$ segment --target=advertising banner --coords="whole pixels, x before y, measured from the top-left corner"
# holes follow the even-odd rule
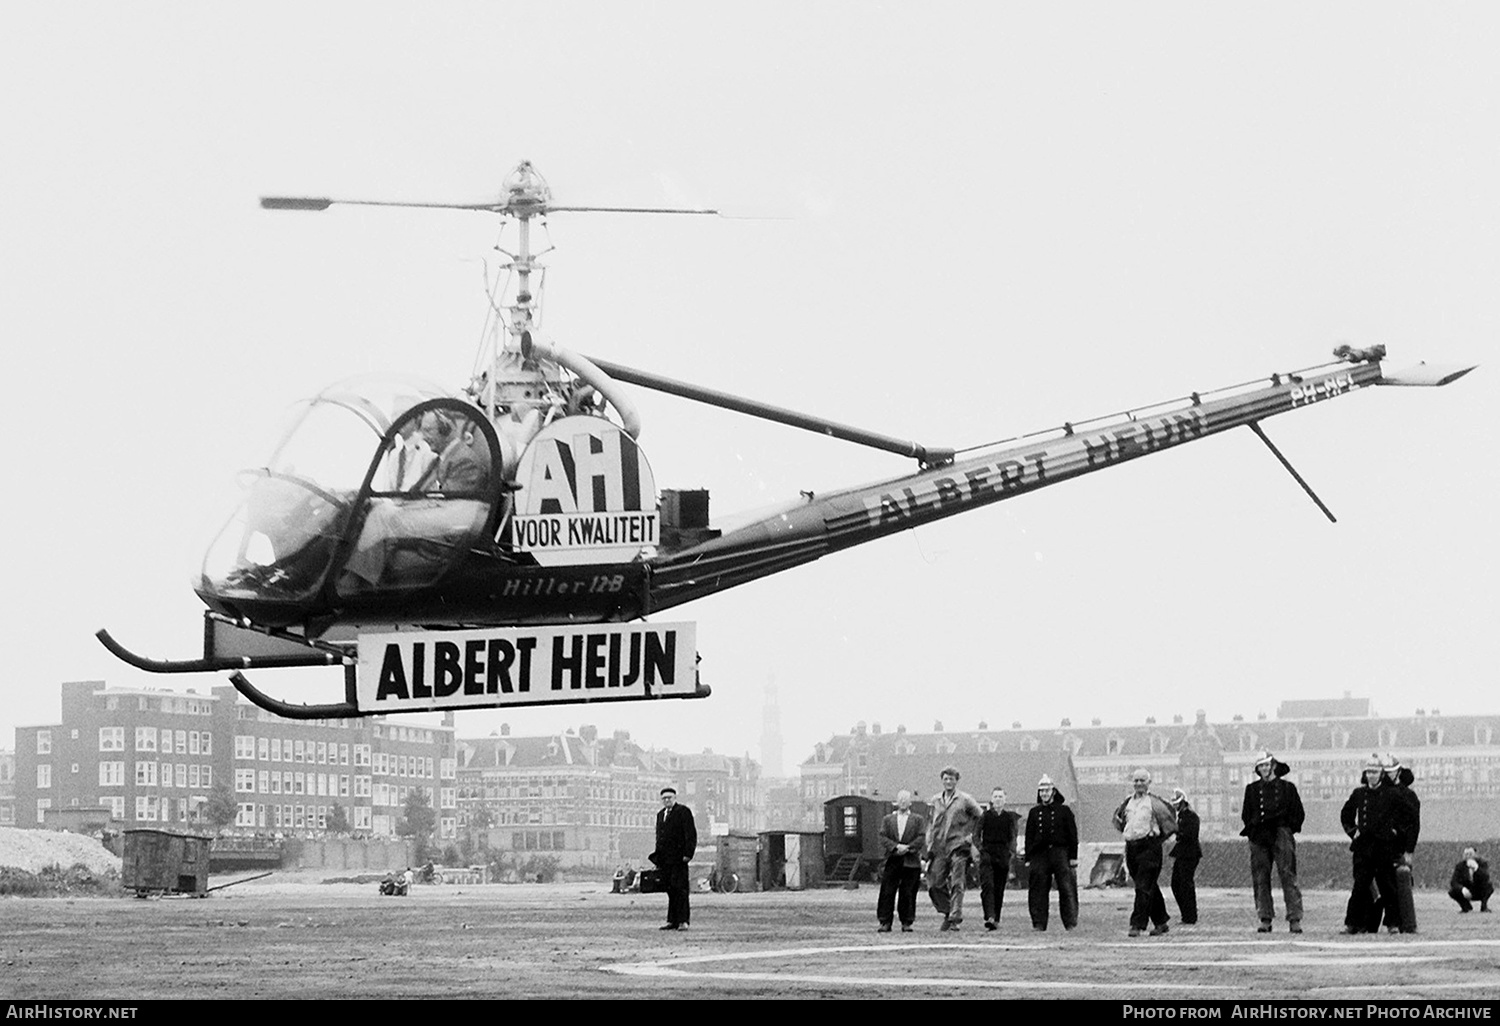
[[[697,688],[695,623],[687,622],[585,625],[360,634],[358,641],[357,698],[362,715],[403,711],[693,696]]]

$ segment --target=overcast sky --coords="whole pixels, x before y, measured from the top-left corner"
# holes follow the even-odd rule
[[[864,720],[916,730],[1009,725],[1272,713],[1280,699],[1354,693],[1384,712],[1497,712],[1497,416],[1500,405],[1500,8],[1494,5],[841,3],[62,4],[21,0],[0,14],[0,332],[8,400],[0,747],[16,725],[56,722],[60,680],[207,689],[222,679],[150,677],[115,662],[91,637],[101,625],[147,655],[198,655],[202,610],[187,580],[223,515],[234,469],[265,458],[284,407],[346,375],[408,370],[457,387],[467,380],[485,315],[484,270],[499,224],[489,215],[347,208],[316,215],[260,211],[265,192],[461,202],[491,196],[518,160],[532,160],[563,203],[714,206],[759,220],[553,216],[542,329],[574,350],[936,445],[967,445],[1321,362],[1338,341],[1388,344],[1392,369],[1420,361],[1487,364],[1446,390],[1375,389],[1265,422],[1266,430],[1340,518],[1330,525],[1249,431],[1235,431],[847,552],[668,613],[696,622],[709,701],[459,713],[459,734],[540,733],[589,722],[657,746],[758,755],[765,685],[777,682],[788,770],[819,740]],[[635,389],[658,487],[709,488],[714,516],[907,471],[911,461]],[[280,698],[322,702],[340,694],[337,671],[251,677]]]

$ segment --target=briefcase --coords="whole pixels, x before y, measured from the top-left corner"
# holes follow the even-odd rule
[[[639,875],[640,893],[661,893],[666,891],[659,869],[642,870]]]

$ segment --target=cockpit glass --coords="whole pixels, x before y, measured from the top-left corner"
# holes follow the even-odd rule
[[[386,430],[416,404],[446,394],[427,382],[369,376],[339,383],[300,405],[266,465],[240,472],[240,504],[208,550],[196,584],[200,591],[226,598],[272,598],[292,600],[311,594],[322,582],[351,513],[351,507]]]

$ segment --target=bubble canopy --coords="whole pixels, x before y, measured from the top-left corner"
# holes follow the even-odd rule
[[[492,427],[479,409],[430,382],[414,377],[369,375],[346,379],[295,405],[266,465],[240,470],[238,505],[209,547],[193,585],[209,606],[269,622],[277,620],[276,607],[303,609],[334,580],[340,592],[423,586],[440,577],[450,561],[442,556],[472,544],[486,524],[498,493],[497,444]],[[429,548],[425,562],[410,555],[422,543]]]

